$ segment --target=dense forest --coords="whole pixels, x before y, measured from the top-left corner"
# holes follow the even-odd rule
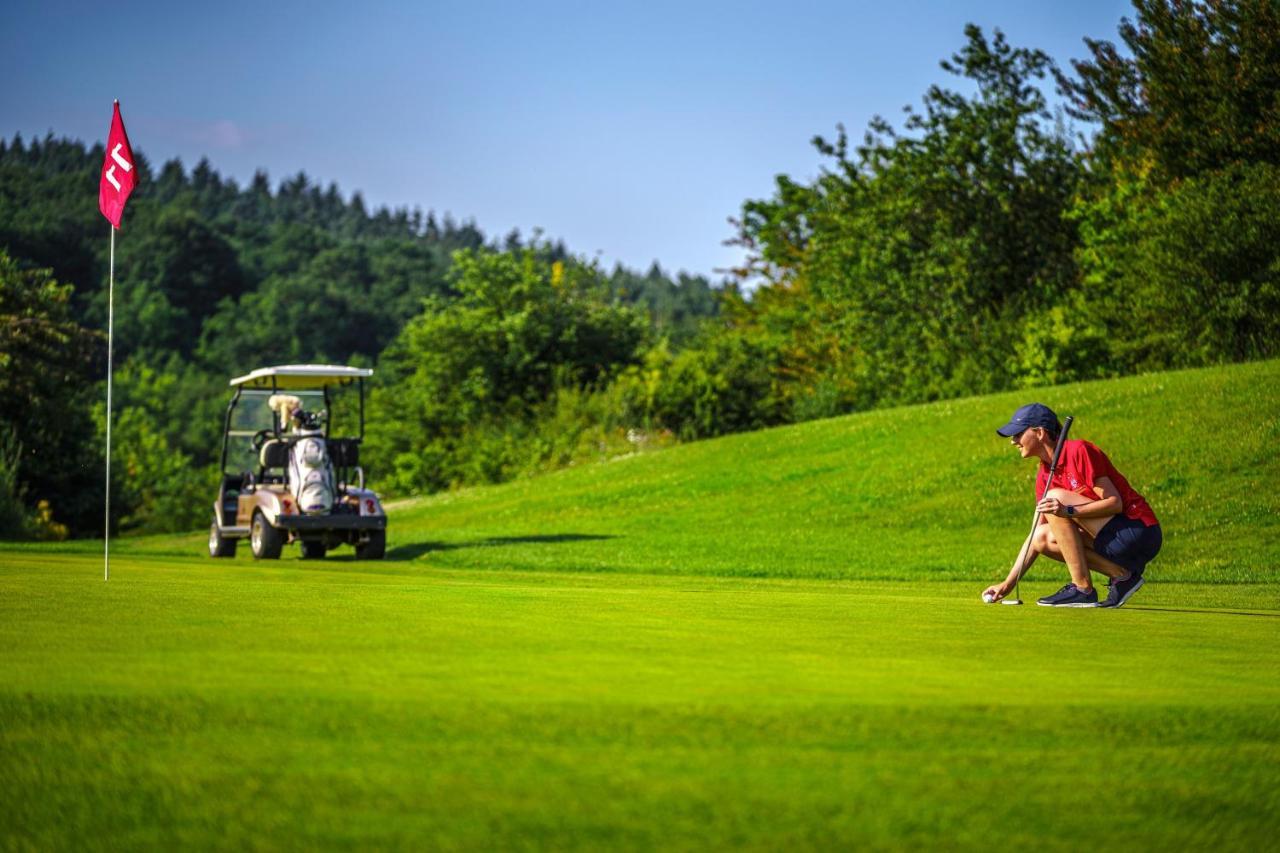
[[[376,366],[364,460],[378,489],[400,496],[505,479],[670,443],[896,404],[1183,366],[1272,357],[1280,353],[1280,11],[1274,0],[1134,0],[1134,17],[1119,24],[1119,42],[1085,39],[1082,58],[1060,69],[1042,52],[970,26],[942,69],[957,86],[933,85],[897,128],[877,116],[855,142],[842,125],[813,143],[827,164],[812,182],[778,176],[772,197],[745,201],[734,225],[747,262],[724,281],[600,266],[537,234],[488,239],[476,224],[409,210],[368,210],[360,194],[317,185],[302,173],[274,185],[265,173],[241,188],[204,160],[189,172],[176,160],[154,170],[136,150],[140,175],[116,255],[112,520],[123,531],[186,530],[208,523],[227,379],[263,365],[317,361]],[[104,148],[52,137],[0,140],[0,537],[47,537],[100,534],[105,420],[107,225],[94,206]]]

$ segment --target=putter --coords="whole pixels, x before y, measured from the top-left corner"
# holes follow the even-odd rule
[[[1034,515],[1030,533],[1024,544],[1017,563],[1018,570],[1013,597],[1001,600],[1001,604],[1014,605],[1019,605],[1023,603],[1020,597],[1020,581],[1027,568],[1024,563],[1027,549],[1043,514],[1037,509]],[[1062,430],[1057,441],[1043,492],[1037,501],[1037,507],[1044,499],[1052,485],[1052,480],[1056,471],[1060,454],[1067,438],[1074,416],[1067,416],[1064,421]]]

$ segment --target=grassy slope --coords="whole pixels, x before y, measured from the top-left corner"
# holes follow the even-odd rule
[[[421,565],[448,567],[866,579],[996,579],[1008,569],[1030,523],[1035,468],[993,433],[1015,407],[1033,396],[1076,418],[1072,436],[1097,442],[1153,506],[1165,526],[1165,552],[1152,566],[1153,579],[1207,582],[1280,581],[1275,543],[1280,540],[1280,390],[1280,361],[1011,393],[863,414],[702,442],[496,487],[446,494],[395,508],[388,540],[401,570],[418,571]],[[120,546],[180,554],[202,547],[193,537],[147,540]],[[1038,576],[1056,579],[1064,573],[1057,567],[1038,567]]]
[[[1128,608],[1114,612],[985,607],[977,603],[978,581],[999,573],[1026,526],[1031,470],[990,434],[1021,394],[879,413],[710,442],[531,481],[428,499],[396,512],[388,562],[207,561],[194,536],[120,543],[107,585],[96,546],[0,549],[0,848],[402,846],[471,847],[835,846],[1262,847],[1280,831],[1280,623],[1274,464],[1262,452],[1277,439],[1276,363],[1054,389],[1038,397],[1078,416],[1078,435],[1096,439],[1151,498],[1171,534],[1150,584]],[[1029,595],[1054,587],[1058,573],[1042,570]]]

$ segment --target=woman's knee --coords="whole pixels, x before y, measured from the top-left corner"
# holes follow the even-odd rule
[[[1046,497],[1056,499],[1064,505],[1068,504],[1072,505],[1080,503],[1085,500],[1082,496],[1075,492],[1062,488],[1053,488],[1048,491]]]

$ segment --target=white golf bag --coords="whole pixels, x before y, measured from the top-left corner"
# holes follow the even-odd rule
[[[267,404],[277,415],[281,424],[292,423],[292,430],[287,473],[287,484],[301,511],[306,514],[325,514],[332,510],[335,497],[335,478],[333,466],[328,454],[322,425],[326,412],[308,413],[302,410],[301,400],[291,395],[272,395]]]
[[[302,512],[308,514],[322,514],[330,512],[334,503],[334,474],[322,430],[302,432],[294,441],[290,451],[290,462],[288,470],[288,486]]]

